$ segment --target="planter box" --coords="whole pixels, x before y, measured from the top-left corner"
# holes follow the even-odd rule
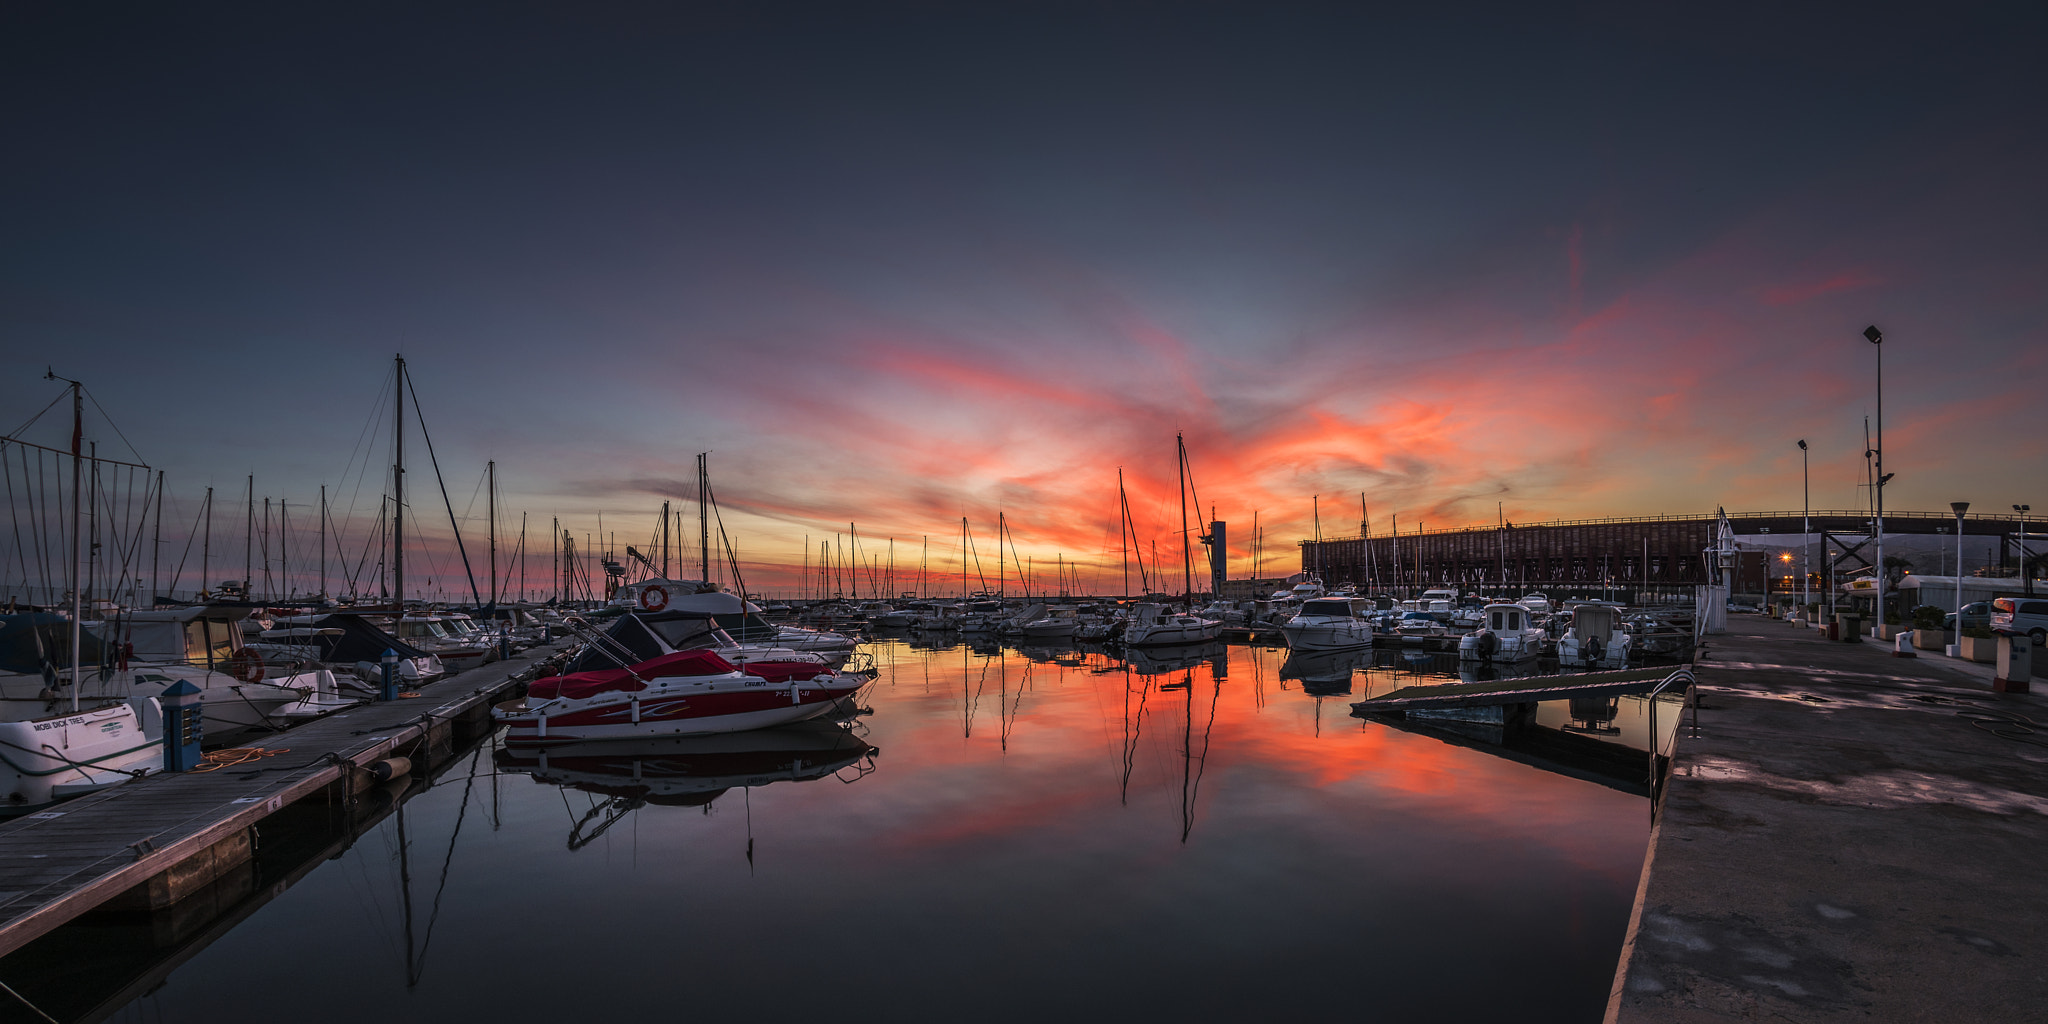
[[[1871,627],[1871,634],[1877,641],[1892,641],[1905,630],[1899,626],[1878,624]]]
[[[1962,658],[1971,662],[1991,664],[1997,661],[1997,638],[1977,638],[1965,636],[1959,641]]]
[[[1944,649],[1948,642],[1948,635],[1945,630],[1935,629],[1915,629],[1913,633],[1912,645],[1917,649],[1933,651]]]

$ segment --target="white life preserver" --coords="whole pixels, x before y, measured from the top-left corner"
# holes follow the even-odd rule
[[[639,603],[642,609],[648,611],[659,611],[665,609],[669,602],[669,595],[665,588],[657,585],[644,588],[639,594]]]

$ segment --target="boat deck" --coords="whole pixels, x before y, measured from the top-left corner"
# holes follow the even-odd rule
[[[567,648],[566,642],[537,648],[422,687],[415,697],[348,708],[290,730],[256,738],[242,745],[279,752],[258,762],[209,771],[151,775],[0,824],[0,955],[6,954],[66,922],[160,876],[182,872],[211,878],[214,855],[247,857],[247,830],[283,807],[343,780],[360,787],[368,777],[367,766],[395,754],[445,741],[457,725],[487,727],[490,702],[531,675],[536,666]]]

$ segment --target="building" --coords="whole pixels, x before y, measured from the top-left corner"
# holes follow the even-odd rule
[[[1707,581],[1706,549],[1712,544],[1718,517],[1710,514],[1601,519],[1426,531],[1396,536],[1301,542],[1303,571],[1320,575],[1327,584],[1354,583],[1364,588],[1400,591],[1447,585],[1483,588],[1564,590],[1688,588]],[[1876,552],[1870,512],[1823,510],[1810,513],[1811,533],[1802,533],[1802,512],[1728,513],[1740,550],[1732,592],[1739,594],[1799,592],[1802,560],[1811,570],[1810,590],[1824,593],[1829,583],[1873,572]],[[1887,512],[1885,516],[1886,559],[1902,558],[1913,573],[1956,574],[1956,517],[1950,512]],[[2017,568],[2023,555],[2019,517],[1970,515],[1964,518],[1963,573]],[[2024,550],[2037,567],[2048,544],[2040,522],[2031,523]]]

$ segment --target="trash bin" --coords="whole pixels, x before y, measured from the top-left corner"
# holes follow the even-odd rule
[[[2029,693],[2034,652],[2031,638],[2028,634],[2000,635],[1998,643],[1997,672],[1994,682],[1994,691],[2008,693]]]
[[[1851,613],[1845,613],[1837,612],[1836,617],[1840,639],[1845,642],[1858,642],[1862,631],[1862,621],[1861,616]]]

